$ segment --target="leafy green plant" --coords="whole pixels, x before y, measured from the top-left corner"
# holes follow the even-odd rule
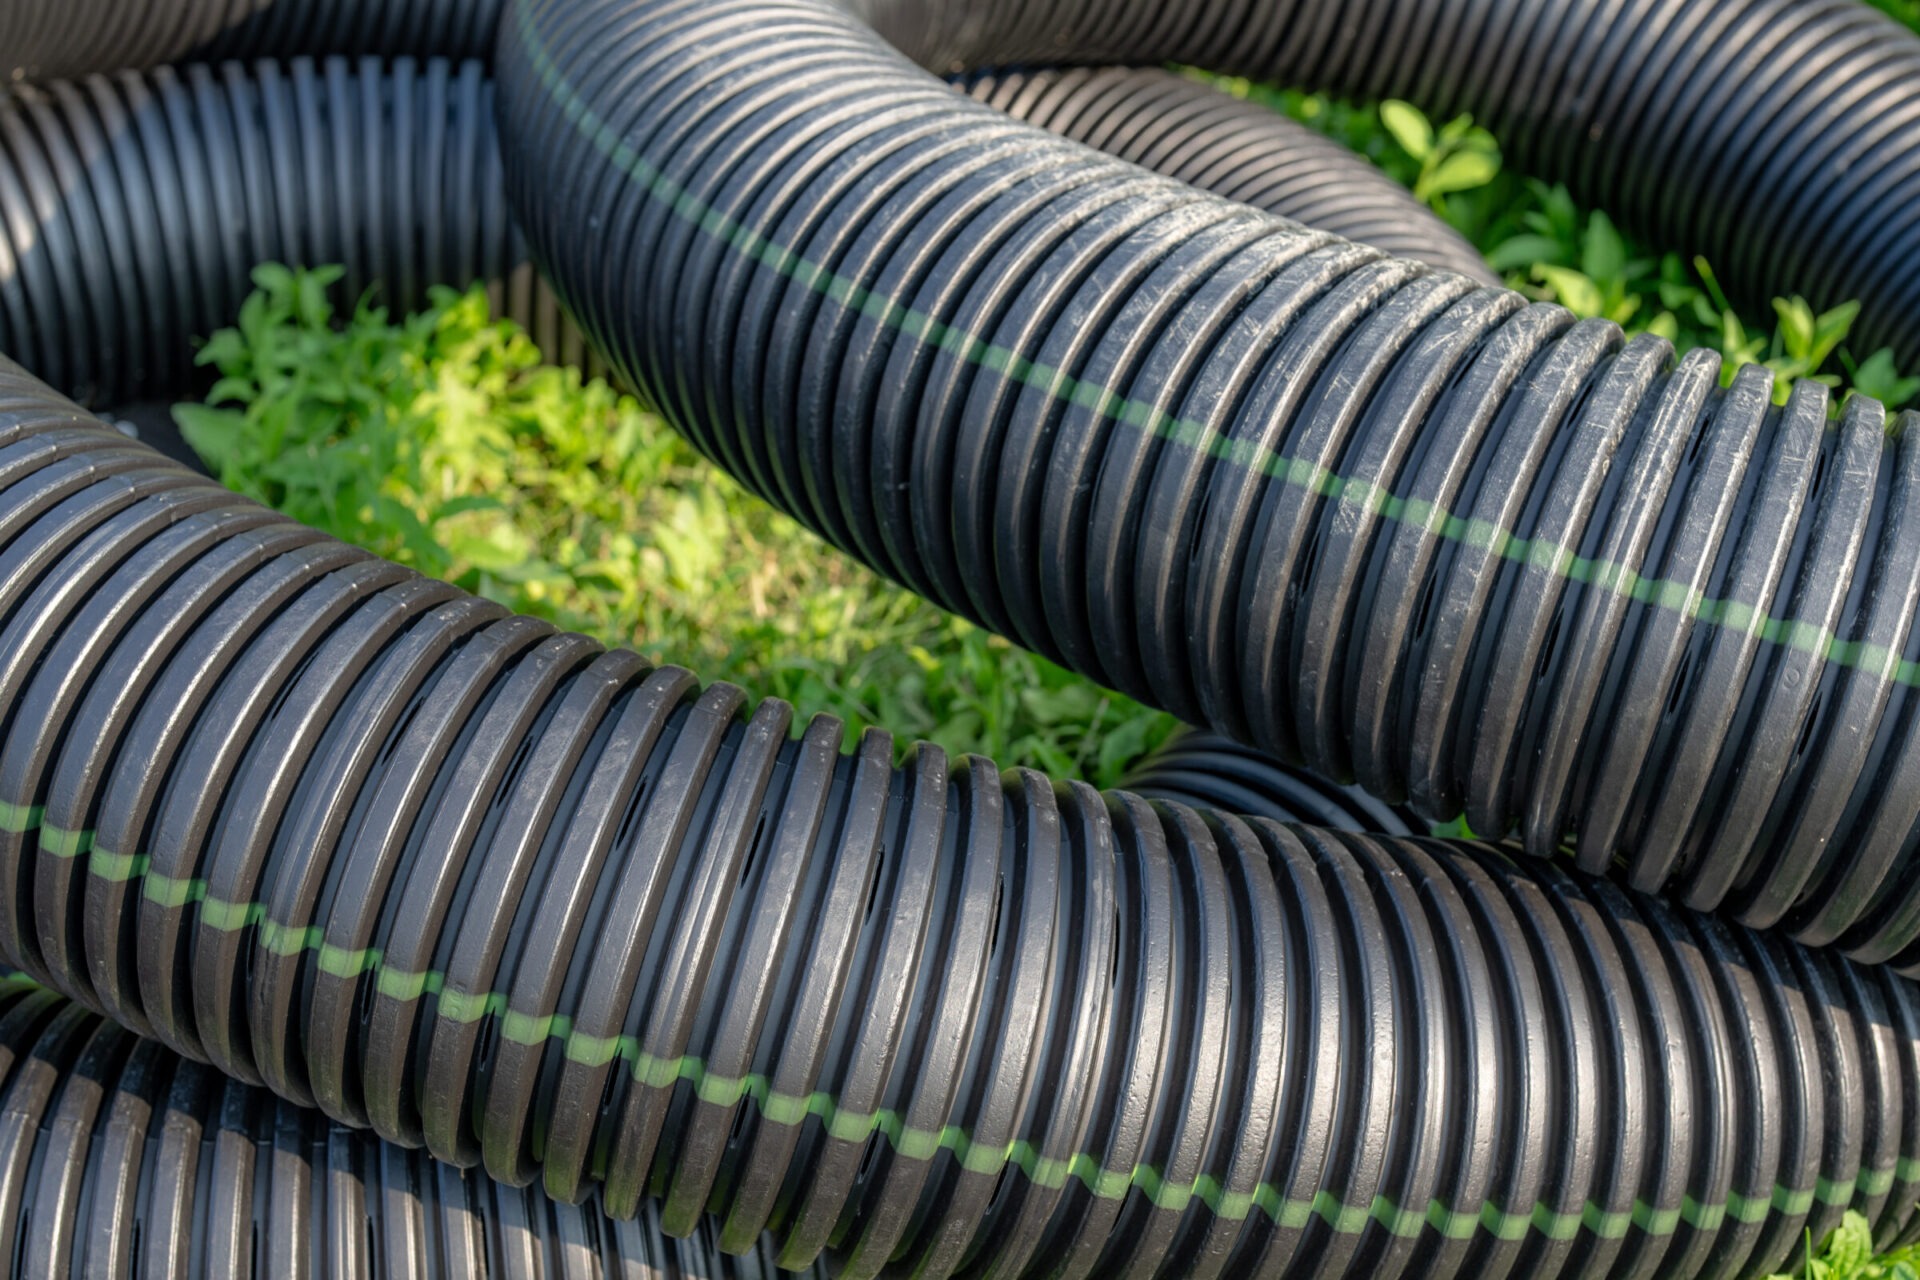
[[[1887,349],[1857,363],[1841,348],[1860,309],[1852,302],[1817,313],[1803,297],[1775,298],[1773,330],[1750,328],[1727,298],[1706,259],[1696,256],[1689,265],[1675,252],[1655,257],[1638,251],[1602,210],[1579,210],[1565,186],[1529,182],[1534,204],[1520,215],[1523,228],[1487,254],[1490,265],[1508,275],[1510,283],[1565,306],[1577,316],[1608,318],[1632,332],[1655,332],[1684,349],[1706,347],[1722,354],[1722,380],[1728,383],[1745,364],[1762,363],[1779,375],[1774,394],[1783,404],[1795,382],[1808,378],[1839,388],[1844,380],[1833,368],[1836,358],[1849,374],[1865,369],[1875,395],[1897,406],[1920,392],[1920,379],[1901,378]]]
[[[1579,239],[1580,251],[1576,266],[1558,263],[1548,259],[1535,260],[1528,271],[1533,280],[1545,285],[1551,295],[1578,315],[1606,318],[1624,326],[1632,322],[1641,308],[1643,295],[1634,287],[1646,273],[1646,261],[1629,259],[1625,244],[1604,213],[1593,213]],[[1671,313],[1661,313],[1647,327],[1673,329]]]
[[[1580,317],[1607,317],[1633,333],[1650,332],[1666,337],[1680,349],[1708,348],[1722,355],[1724,382],[1746,364],[1762,363],[1781,375],[1775,394],[1783,402],[1795,380],[1812,377],[1848,393],[1858,390],[1899,408],[1920,395],[1920,379],[1903,376],[1886,349],[1858,358],[1843,345],[1859,308],[1848,304],[1817,314],[1797,297],[1775,299],[1772,317],[1744,316],[1730,304],[1705,259],[1651,251],[1621,230],[1603,210],[1582,207],[1567,188],[1505,170],[1497,142],[1465,115],[1437,126],[1411,104],[1392,100],[1371,106],[1224,77],[1204,77],[1217,87],[1280,111],[1322,132],[1372,160],[1405,184],[1486,254],[1489,262],[1512,286],[1540,299],[1559,303]],[[1896,11],[1907,0],[1891,0],[1881,7]],[[1910,0],[1915,19],[1920,20],[1920,0]]]
[[[1920,377],[1903,377],[1896,371],[1891,350],[1882,348],[1864,361],[1856,363],[1846,351],[1840,351],[1840,357],[1854,391],[1882,401],[1890,406],[1905,405],[1920,393]]]
[[[1781,375],[1781,385],[1811,378],[1837,388],[1842,380],[1836,375],[1820,373],[1846,336],[1860,309],[1859,302],[1849,302],[1816,315],[1807,301],[1798,295],[1786,299],[1775,298],[1772,303],[1779,321],[1774,334],[1774,352],[1765,363]]]
[[[1910,1246],[1876,1257],[1868,1220],[1858,1212],[1848,1211],[1840,1225],[1831,1232],[1816,1255],[1814,1242],[1808,1238],[1801,1276],[1806,1280],[1920,1280],[1920,1247]],[[1791,1277],[1775,1275],[1767,1280],[1791,1280]]]
[[[340,326],[328,296],[339,272],[265,266],[234,327],[216,333],[199,357],[221,374],[208,403],[176,410],[183,433],[229,486],[343,538],[527,612],[668,661],[847,720],[854,732],[871,725],[1106,785],[1174,728],[1171,718],[1104,690],[891,586],[739,488],[632,398],[574,371],[545,366],[525,332],[490,318],[484,291],[437,291],[425,312],[397,320],[364,300]]]
[[[1499,174],[1502,162],[1498,143],[1490,133],[1474,124],[1470,115],[1458,116],[1436,130],[1421,111],[1404,101],[1387,100],[1379,108],[1382,125],[1418,167],[1410,186],[1415,196],[1443,215],[1447,212],[1445,197],[1485,186]]]

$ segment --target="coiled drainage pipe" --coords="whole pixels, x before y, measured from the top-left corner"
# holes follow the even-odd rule
[[[845,752],[831,720],[788,733],[792,710],[567,636],[345,547],[218,489],[8,372],[0,378],[0,786],[0,956],[179,1052],[390,1140],[628,1218],[653,1196],[664,1231],[690,1232],[709,1214],[724,1249],[774,1248],[787,1266],[829,1258],[837,1274],[1735,1274],[1776,1264],[1854,1205],[1890,1240],[1912,1229],[1920,1173],[1920,989],[1892,975],[1490,850],[1320,832],[1107,795],[919,747],[898,768],[881,733]]]
[[[0,957],[180,1052],[390,1139],[628,1217],[650,1196],[673,1233],[712,1217],[719,1245],[857,1274],[1730,1274],[1773,1266],[1855,1204],[1888,1240],[1911,1229],[1920,1176],[1920,997],[1895,976],[1492,850],[1321,832],[1094,792],[920,747],[897,766],[884,734],[843,752],[831,721],[789,734],[790,710],[563,635],[306,531],[164,462],[9,369],[0,375]],[[1112,358],[1128,386],[1291,433],[1339,461],[1349,437],[1421,466],[1570,539],[1591,566],[1638,554],[1826,606],[1847,635],[1902,654],[1907,441],[1883,442],[1869,404],[1829,431],[1814,390],[1777,415],[1753,376],[1720,396],[1707,369],[1451,276],[1433,276],[1146,178],[921,84],[818,5],[764,6],[731,81],[565,77],[571,64],[622,72],[639,30],[723,56],[740,7],[718,2],[645,9],[680,28],[599,29],[607,4],[548,9],[507,30],[510,165],[535,246],[556,253],[561,218],[646,213],[645,237],[603,221],[604,282],[570,255],[561,288],[627,373],[768,491],[817,501],[867,475],[832,440],[771,428],[816,411],[843,364],[795,353],[906,352],[903,383],[849,382],[875,424],[919,396],[940,439],[999,442],[1008,422],[1100,444],[1102,471],[1160,467],[1153,504],[1091,505],[1087,543],[1150,551],[1105,580],[1264,566],[1215,523],[1231,516],[1284,548],[1292,471],[1239,470],[1177,434],[1129,447],[1098,396],[1013,415],[1017,360],[975,379],[977,347],[894,328],[888,292],[794,294],[792,240],[742,230],[687,184],[767,171],[728,207],[798,228],[959,291],[1066,236],[1064,268],[914,314],[931,319],[1168,316],[1166,325],[1087,324],[1062,338],[1077,370]],[[1480,734],[1587,699],[1630,709],[1660,654],[1692,646],[1729,665],[1741,781],[1715,783],[1713,817],[1758,785],[1779,805],[1806,776],[1763,769],[1786,689],[1815,684],[1872,703],[1874,663],[1775,629],[1670,609],[1601,573],[1471,553],[1515,548],[1439,528],[1396,573],[1448,565],[1438,620],[1461,638],[1497,621],[1501,645],[1423,639],[1413,663],[1453,660]],[[806,182],[869,145],[974,169],[915,213],[913,183],[867,189],[838,227],[809,221]],[[624,183],[649,154],[591,114],[604,98],[660,138],[760,109],[731,167],[692,145],[665,206]],[[1294,626],[1326,579],[1244,594],[1243,630]],[[958,262],[885,255],[947,217],[977,234]],[[962,462],[938,474],[1029,511],[1028,475]],[[1399,522],[1339,488],[1331,531],[1364,542]],[[938,556],[939,531],[916,564],[974,603],[983,560]],[[830,122],[792,108],[825,85],[859,86],[869,102]],[[627,304],[683,288],[690,325],[678,339]],[[1859,726],[1852,701],[1792,768],[1848,770],[1832,726]],[[1213,688],[1190,667],[1153,660],[1170,702]],[[635,294],[627,274],[674,235],[673,271]],[[932,464],[872,452],[919,504]],[[1874,729],[1905,743],[1895,668]],[[1425,404],[1440,416],[1416,447],[1387,428]],[[1123,624],[1093,653],[1148,668]],[[890,82],[908,97],[879,124],[860,114]],[[1539,707],[1494,674],[1540,669]],[[1215,538],[1158,543],[1163,515]],[[959,217],[985,198],[1016,235]],[[1876,822],[1908,800],[1897,784],[1873,799]],[[837,129],[800,147],[781,120]],[[649,96],[663,83],[690,91],[686,112]],[[1579,666],[1592,626],[1618,646]],[[538,164],[571,175],[534,202]],[[819,48],[818,78],[780,60]],[[1372,610],[1381,578],[1342,588]],[[1255,698],[1232,714],[1286,725]],[[1565,606],[1566,648],[1544,638]]]
[[[1920,727],[1920,439],[1857,396],[1831,422],[1826,390],[1806,381],[1776,410],[1766,370],[1746,368],[1722,391],[1713,354],[1675,358],[1666,343],[1306,232],[959,101],[830,0],[513,0],[497,58],[511,194],[537,259],[595,344],[700,447],[807,524],[903,583],[1115,688],[1424,813],[1551,854],[1572,831],[1582,867],[1623,866],[1631,883],[1875,960],[1920,960]],[[852,6],[898,36],[911,9],[915,53],[958,48],[971,63],[1019,56],[1033,32],[1066,33],[1054,57],[1096,51],[1298,70],[1297,45],[1336,4],[889,5]],[[1399,26],[1353,21],[1385,66],[1413,65]],[[1873,239],[1847,240],[1853,209],[1817,238],[1880,270]],[[1719,190],[1682,167],[1657,173],[1661,190]],[[1770,7],[1818,26],[1838,7],[1810,1]],[[1768,5],[1651,6],[1675,20]],[[1687,68],[1705,74],[1734,52],[1710,41]]]

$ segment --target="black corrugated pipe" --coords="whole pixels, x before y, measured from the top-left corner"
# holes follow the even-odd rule
[[[1493,284],[1501,282],[1475,248],[1397,182],[1356,153],[1262,105],[1238,99],[1198,81],[1155,68],[1104,67],[990,71],[970,74],[958,82],[969,95],[997,110],[1200,189],[1292,219],[1310,227]]]
[[[10,0],[0,8],[0,74],[13,83],[153,67],[166,63],[240,58],[342,55],[480,57],[490,53],[501,10],[500,0]]]
[[[497,309],[523,323],[550,358],[600,369],[533,270],[505,205],[491,85],[481,63],[335,58],[117,73],[18,89],[0,100],[0,349],[70,396],[98,406],[184,394],[195,386],[192,342],[233,321],[258,262],[344,266],[340,302],[350,305],[371,287],[377,302],[397,310],[417,307],[431,285],[489,281]]]
[[[550,359],[604,371],[533,271],[507,210],[493,111],[493,87],[479,63],[333,58],[131,72],[21,88],[0,101],[0,350],[81,403],[108,407],[195,389],[192,340],[232,321],[257,262],[344,266],[340,301],[350,304],[371,286],[377,301],[398,311],[419,306],[431,285],[490,281],[497,309],[522,323]],[[1295,220],[1461,270],[1479,263],[1471,248],[1371,164],[1272,113],[1163,71],[1110,71],[1005,77],[973,85],[974,92],[1030,90],[1006,106],[1052,127],[1078,131],[1106,125],[1100,137],[1133,159]]]
[[[847,1274],[1737,1274],[1794,1256],[1850,1205],[1867,1212],[1883,1242],[1911,1232],[1920,1191],[1920,993],[1884,972],[1490,849],[1382,839],[1189,810],[916,750],[901,765],[884,734],[844,754],[829,720],[789,734],[790,708],[648,668],[286,522],[156,458],[7,367],[0,370],[0,957],[237,1078],[518,1184]],[[537,42],[522,70],[553,96],[554,157],[578,161],[571,129],[605,153],[601,198],[556,184],[541,217],[617,215],[581,239],[599,245],[616,352],[652,353],[624,275],[675,234],[674,288],[759,342],[735,363],[734,332],[694,326],[652,371],[674,408],[713,397],[739,431],[800,419],[859,360],[789,363],[797,333],[837,358],[863,340],[907,361],[897,383],[854,380],[875,421],[924,396],[935,441],[988,445],[1010,419],[1043,432],[1031,472],[929,454],[963,496],[999,494],[1017,516],[1059,459],[1063,423],[1101,446],[1074,514],[1106,540],[1146,554],[1106,566],[1129,600],[1254,565],[1240,623],[1291,627],[1326,580],[1259,582],[1314,552],[1251,562],[1178,536],[1251,521],[1260,546],[1306,546],[1305,521],[1371,546],[1383,528],[1430,534],[1417,569],[1439,560],[1461,615],[1460,653],[1429,637],[1395,663],[1454,656],[1482,731],[1492,713],[1475,697],[1560,724],[1584,688],[1584,716],[1634,706],[1667,614],[1669,649],[1764,653],[1735,737],[1780,720],[1797,676],[1865,699],[1908,636],[1897,615],[1911,447],[1875,437],[1870,407],[1830,432],[1810,391],[1784,415],[1753,380],[1713,392],[1705,368],[1450,276],[1432,277],[996,122],[805,3],[759,5],[760,23],[705,28],[705,53],[745,59],[728,79],[622,79],[639,28],[590,33],[606,6],[547,13],[559,43],[612,79],[580,96]],[[1621,548],[1664,564],[1705,546],[1701,579],[1827,591],[1841,649],[1626,584]],[[639,113],[653,140],[732,119],[740,161],[614,186],[647,162],[616,130],[595,130],[596,99]],[[1476,495],[1504,494],[1524,517],[1524,548],[1502,528],[1417,521],[1387,483],[1451,457]],[[1183,433],[1189,402],[1277,433],[1271,442],[1376,458],[1378,500],[1333,468]],[[57,1167],[47,1143],[73,1143],[71,1109],[40,1133],[36,1095],[60,1073],[10,1082],[0,1138],[25,1179]],[[802,196],[851,157],[912,161],[901,182],[818,223]],[[898,278],[998,282],[964,308],[858,290],[839,269],[863,252]],[[1019,327],[1077,317],[1068,366],[978,343],[965,325],[982,315]],[[774,488],[805,484],[820,438],[776,433],[739,454]],[[1098,634],[1100,653],[1197,700],[1207,678]],[[710,23],[748,12],[721,0],[654,6],[668,52]],[[697,185],[761,172],[735,207],[832,255],[703,205]],[[19,991],[105,1056],[159,1053]],[[1106,469],[1158,467],[1148,501],[1103,508]],[[1618,647],[1566,672],[1588,648],[1542,638],[1556,608]],[[828,82],[867,96],[825,121],[803,99]],[[953,261],[890,237],[964,226]],[[1348,580],[1341,617],[1375,608],[1381,577]],[[1757,448],[1804,468],[1777,483],[1743,464]],[[1388,427],[1430,409],[1447,429],[1401,441]],[[1743,817],[1747,782],[1714,785],[1719,811]],[[1536,668],[1541,706],[1495,674]],[[1876,573],[1838,552],[1852,518]],[[965,167],[946,204],[915,183]],[[1533,400],[1499,403],[1500,379],[1526,379]],[[1126,387],[1079,378],[1104,358]]]
[[[711,1229],[725,1250],[777,1249],[778,1261],[860,1275],[1698,1275],[1775,1266],[1857,1206],[1888,1241],[1914,1230],[1920,1163],[1920,989],[1894,976],[1491,849],[1330,833],[1146,802],[918,747],[898,766],[884,733],[842,751],[840,726],[824,718],[791,735],[792,709],[592,645],[331,541],[177,468],[8,369],[0,370],[0,795],[0,957],[180,1052],[397,1142],[626,1217],[656,1197],[663,1231]],[[24,1160],[27,1113],[7,1109]]]
[[[1790,287],[1827,306],[1855,298],[1864,303],[1855,338],[1894,347],[1902,368],[1920,365],[1920,155],[1906,142],[1920,114],[1920,42],[1911,31],[1857,0],[1297,0],[822,0],[810,6],[759,6],[771,32],[783,17],[835,7],[830,23],[847,35],[856,16],[919,64],[945,74],[983,66],[1174,62],[1365,99],[1407,98],[1440,119],[1470,111],[1522,171],[1558,178],[1655,242],[1707,254],[1719,275],[1764,313],[1770,297]]]
[[[1307,232],[960,101],[830,0],[511,0],[497,57],[511,196],[554,287],[610,360],[709,454],[816,530],[912,588],[1111,686],[1440,819],[1551,853],[1574,831],[1583,867],[1623,864],[1631,883],[1875,960],[1920,963],[1920,697],[1920,441],[1872,400],[1853,398],[1833,422],[1825,387],[1806,381],[1776,410],[1768,371],[1751,366],[1722,391],[1713,354],[1674,356],[1666,343]],[[1401,66],[1467,74],[1482,53],[1507,59],[1497,88],[1589,116],[1580,78],[1536,82],[1552,59],[1521,56],[1522,19],[1584,15],[1587,5],[1488,6],[1474,42],[1432,28],[1455,7],[1390,5],[1396,20],[1307,3],[892,5],[855,5],[940,67],[1031,55],[1029,34],[1046,32],[1051,56],[1169,57],[1321,79],[1331,32],[1370,88]],[[1592,146],[1645,160],[1633,173],[1681,202],[1723,190],[1714,167],[1673,163],[1666,147],[1728,117],[1665,110]],[[1695,46],[1647,94],[1750,101],[1738,76],[1702,84],[1738,42]],[[1648,7],[1672,23],[1777,11],[1783,31],[1840,22],[1827,0]],[[1813,239],[1881,281],[1905,278],[1845,203]],[[1622,73],[1642,15],[1574,42]],[[1775,146],[1739,151],[1798,177],[1838,154],[1812,147],[1796,169]],[[1920,44],[1864,13],[1845,30],[1881,32],[1895,61]],[[1798,216],[1740,218],[1738,201],[1713,207],[1734,226],[1779,232]],[[1851,179],[1803,187],[1824,200],[1860,190]],[[1446,105],[1467,91],[1426,85],[1415,100]],[[1874,203],[1871,216],[1907,217],[1920,203]],[[1752,85],[1785,92],[1764,58]]]
[[[212,1071],[16,977],[0,975],[0,1257],[21,1280],[93,1277],[183,1280],[772,1280],[782,1275],[767,1244],[738,1260],[721,1253],[705,1228],[682,1242],[663,1235],[650,1205],[637,1220],[609,1220],[593,1205],[573,1206],[486,1179],[355,1131]]]

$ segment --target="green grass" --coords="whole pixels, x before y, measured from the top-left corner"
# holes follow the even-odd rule
[[[1107,785],[1175,728],[1171,718],[1096,687],[887,583],[749,495],[628,396],[544,363],[523,331],[489,317],[483,291],[440,291],[422,314],[397,318],[366,301],[341,318],[327,299],[339,272],[264,266],[235,326],[213,336],[201,356],[221,374],[207,404],[177,410],[185,434],[230,486],[336,535],[555,623],[822,714],[963,750]],[[1219,78],[1214,83],[1309,123],[1375,160],[1478,246],[1516,289],[1726,357],[1725,375],[1756,361],[1776,370],[1782,391],[1800,377],[1871,395],[1901,406],[1920,392],[1886,352],[1854,352],[1848,344],[1856,306],[1817,313],[1799,297],[1776,298],[1769,315],[1743,314],[1729,304],[1708,262],[1659,251],[1621,232],[1603,210],[1581,207],[1563,188],[1506,171],[1495,139],[1466,118],[1434,124],[1406,103],[1361,105]],[[1873,1258],[1864,1220],[1853,1214],[1826,1242],[1809,1241],[1803,1272],[1817,1280],[1920,1280],[1920,1252]],[[1920,23],[1920,0],[1875,0],[1908,24]]]
[[[1173,731],[1173,719],[1104,690],[895,588],[748,494],[628,396],[543,363],[517,326],[489,319],[483,291],[439,291],[428,311],[398,320],[367,304],[339,325],[327,296],[338,272],[266,266],[234,327],[218,332],[201,353],[221,374],[207,405],[176,410],[185,435],[228,485],[313,526],[533,615],[763,694],[787,698],[801,709],[917,738],[1111,786],[1127,764]]]

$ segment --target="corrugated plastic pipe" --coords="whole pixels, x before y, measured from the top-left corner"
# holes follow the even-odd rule
[[[569,637],[307,531],[157,458],[7,367],[0,384],[0,957],[180,1053],[393,1141],[626,1218],[657,1199],[661,1228],[846,1274],[1737,1275],[1778,1265],[1854,1205],[1888,1242],[1911,1231],[1920,1183],[1920,994],[1893,975],[1489,848],[1343,834],[1098,792],[870,735],[846,753],[830,720],[790,733],[791,709]],[[1756,375],[1721,393],[1699,358],[1670,369],[1664,350],[1148,177],[956,98],[818,3],[579,3],[515,10],[503,37],[511,164],[528,227],[589,330],[706,448],[931,592],[984,616],[1085,622],[1090,668],[1325,764],[1347,721],[1291,718],[1293,672],[1321,671],[1322,709],[1386,698],[1374,759],[1434,765],[1410,789],[1433,811],[1452,782],[1477,823],[1512,806],[1553,834],[1615,803],[1630,834],[1663,829],[1630,801],[1698,784],[1687,822],[1749,823],[1751,876],[1721,872],[1747,915],[1857,906],[1821,881],[1869,880],[1871,944],[1904,955],[1896,863],[1791,859],[1800,839],[1875,769],[1894,780],[1845,821],[1898,822],[1902,784],[1911,447],[1860,401],[1831,429],[1815,389],[1775,413]],[[59,1184],[83,1114],[41,1129],[37,1097],[98,1106],[80,1056],[9,1078],[10,1189]],[[1688,826],[1671,848],[1623,838],[1631,876],[1713,898]],[[12,986],[15,1001],[114,1057],[161,1052]],[[1725,702],[1726,775],[1687,781],[1705,700]],[[1363,678],[1398,590],[1416,595],[1378,687]],[[1852,766],[1835,727],[1888,739],[1884,760]],[[1694,569],[1697,599],[1626,564]],[[1260,649],[1226,676],[1191,656]],[[1459,492],[1516,525],[1444,511]],[[1632,720],[1647,688],[1677,725]]]
[[[1500,138],[1509,163],[1521,171],[1566,181],[1581,200],[1605,208],[1653,242],[1710,257],[1718,275],[1763,316],[1773,295],[1792,289],[1824,305],[1861,300],[1857,352],[1891,344],[1903,369],[1920,364],[1920,157],[1908,142],[1920,109],[1920,38],[1862,0],[1367,0],[848,0],[819,0],[809,7],[846,36],[872,27],[915,62],[943,74],[991,66],[1175,62],[1368,100],[1406,98],[1440,121],[1465,111]],[[783,24],[768,7],[769,32]]]
[[[507,208],[494,120],[493,87],[480,63],[333,58],[163,68],[24,87],[0,100],[0,349],[66,394],[98,407],[186,394],[206,384],[193,373],[194,341],[233,321],[255,263],[340,264],[346,272],[336,301],[349,307],[365,293],[397,314],[424,303],[430,286],[488,281],[497,310],[522,323],[551,360],[605,372],[531,268]],[[1375,167],[1280,117],[1164,71],[1109,70],[1001,77],[971,86],[1006,98],[1009,110],[1066,130],[1109,127],[1099,138],[1133,158],[1278,214],[1461,270],[1479,263],[1470,248]]]
[[[364,294],[397,314],[424,302],[430,286],[488,282],[497,309],[523,323],[550,358],[602,370],[533,272],[505,204],[490,82],[481,63],[333,58],[123,72],[22,88],[0,97],[0,349],[69,395],[96,406],[181,395],[205,383],[194,375],[195,341],[234,321],[256,263],[339,264],[346,270],[336,301],[350,309]]]
[[[1438,819],[1554,853],[1572,832],[1582,867],[1621,866],[1630,883],[1873,960],[1920,961],[1920,627],[1920,439],[1871,399],[1853,397],[1835,419],[1825,387],[1805,380],[1776,408],[1767,370],[1749,366],[1722,389],[1713,353],[1674,356],[1667,343],[1313,233],[1117,161],[954,96],[832,0],[511,0],[497,56],[510,192],[537,259],[596,346],[706,452],[834,542],[930,598],[1122,691]],[[913,5],[915,53],[956,48],[972,63],[1015,58],[1035,32],[1069,36],[1050,56],[1128,54],[1286,68],[1331,25],[1367,46],[1366,66],[1453,65],[1410,36],[1452,8],[1360,22],[1343,5],[1114,4]],[[1820,241],[1879,271],[1874,245],[1837,212]],[[1726,51],[1712,44],[1657,85],[1657,94],[1693,92]],[[1661,190],[1715,191],[1707,172],[1661,168]],[[1480,19],[1494,27],[1562,7],[1490,5]],[[1826,23],[1835,5],[1810,1],[1771,8]],[[1765,5],[1660,6],[1691,18]],[[891,6],[854,6],[899,35]],[[1579,47],[1612,51],[1615,34],[1594,29]],[[1654,130],[1695,128],[1666,112]]]
[[[502,1184],[329,1122],[319,1114],[223,1076],[14,976],[0,976],[0,1256],[22,1280],[117,1276],[149,1280],[372,1280],[770,1280],[783,1275],[766,1246],[737,1260],[719,1252],[706,1230],[681,1241],[662,1235],[653,1209],[627,1222]]]
[[[1156,68],[1080,67],[976,72],[958,80],[968,95],[1005,113],[1163,175],[1346,239],[1494,284],[1500,282],[1477,250],[1401,185],[1351,150],[1257,103],[1241,100],[1199,81]]]
[[[9,369],[0,373],[0,959],[182,1054],[352,1126],[625,1219],[653,1198],[664,1232],[710,1228],[721,1247],[859,1275],[1737,1275],[1778,1265],[1856,1206],[1888,1241],[1913,1229],[1920,1171],[1920,989],[1892,975],[1489,849],[1334,833],[1144,801],[917,747],[899,764],[884,733],[844,746],[831,719],[792,731],[792,708],[599,647],[326,539],[159,458]],[[50,1067],[9,1097],[16,1196],[82,1136],[79,1113],[34,1111],[59,1077]],[[154,1054],[115,1032],[85,1030],[123,1054]],[[74,1107],[104,1101],[103,1085],[81,1083]]]

